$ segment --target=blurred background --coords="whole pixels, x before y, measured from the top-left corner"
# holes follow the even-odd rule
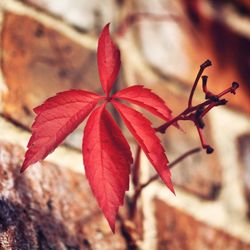
[[[181,250],[226,249],[238,250],[250,249],[250,72],[250,0],[139,0],[135,1],[115,0],[0,0],[0,188],[0,249],[161,249]],[[215,150],[212,156],[202,152],[187,159],[171,171],[176,189],[175,198],[159,180],[143,190],[136,221],[132,222],[131,231],[124,232],[121,221],[117,221],[117,231],[115,235],[111,233],[97,206],[83,174],[81,150],[83,124],[65,140],[65,144],[48,157],[47,162],[35,164],[43,167],[33,166],[21,177],[19,172],[34,116],[33,108],[58,92],[70,89],[84,89],[101,93],[96,60],[97,39],[104,25],[111,22],[111,32],[121,51],[122,65],[116,88],[140,84],[147,86],[164,99],[175,115],[186,108],[191,87],[201,64],[209,58],[214,64],[204,72],[208,77],[208,88],[214,93],[218,93],[231,86],[233,81],[241,83],[236,95],[227,95],[228,105],[213,109],[206,118],[205,137]],[[171,127],[161,138],[170,162],[187,150],[201,145],[194,125],[183,122],[181,125],[185,133]],[[155,173],[143,155],[141,161],[141,179],[146,180]],[[200,84],[195,94],[196,104],[205,99]],[[133,148],[135,144],[129,133],[123,129]],[[150,116],[155,127],[163,122]],[[136,245],[131,246],[131,238]]]

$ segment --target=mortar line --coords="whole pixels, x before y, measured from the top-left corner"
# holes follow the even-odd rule
[[[141,207],[143,214],[144,219],[143,222],[143,236],[142,249],[145,250],[157,250],[157,240],[156,222],[153,203],[153,198],[155,193],[154,190],[154,184],[150,185],[146,188],[143,191],[141,195],[141,200],[142,204]],[[144,181],[148,179],[149,177],[150,167],[151,167],[146,156],[143,154],[141,154],[141,166],[147,166],[142,168],[142,180]]]
[[[84,175],[85,173],[83,165],[82,157],[82,153],[77,150],[68,147],[64,145],[60,145],[54,152],[47,157],[46,157],[45,161],[50,161],[48,162],[54,163],[60,166],[65,167],[72,170],[72,171],[80,173]],[[0,140],[6,141],[10,143],[18,145],[24,148],[26,148],[27,142],[31,135],[32,134],[16,126],[12,123],[4,118],[5,117],[0,116],[0,131],[6,131],[9,133],[0,133]],[[34,167],[36,167],[36,164],[34,164]]]
[[[97,44],[97,37],[92,36],[88,34],[84,34],[79,32],[72,27],[64,21],[51,16],[48,14],[42,11],[36,9],[30,6],[18,1],[14,0],[5,0],[2,2],[0,2],[0,8],[1,8],[6,12],[10,12],[19,15],[23,15],[31,18],[54,30],[59,32],[72,40],[77,43],[91,50],[96,50]]]

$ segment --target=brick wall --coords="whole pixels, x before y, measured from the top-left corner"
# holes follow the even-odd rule
[[[141,83],[151,88],[163,98],[176,114],[185,107],[192,82],[200,64],[208,58],[213,61],[213,66],[207,70],[209,85],[214,92],[222,90],[236,80],[241,84],[237,96],[230,96],[230,105],[213,110],[206,120],[206,136],[215,149],[213,155],[207,155],[203,152],[187,159],[171,171],[176,190],[175,198],[159,180],[151,184],[142,193],[137,219],[131,227],[138,229],[139,235],[136,239],[137,248],[145,250],[164,249],[198,250],[203,249],[250,249],[250,185],[250,167],[249,163],[250,151],[250,101],[249,60],[250,56],[249,5],[247,1],[198,1],[171,0],[133,1],[41,0],[1,0],[0,5],[0,67],[0,249],[128,249],[128,235],[122,233],[122,227],[117,223],[117,233],[112,235],[92,196],[84,175],[80,150],[84,123],[54,152],[42,163],[36,164],[22,176],[18,174],[23,159],[24,149],[30,135],[30,127],[34,117],[32,109],[57,92],[73,88],[79,88],[101,92],[96,63],[96,48],[98,35],[104,24],[110,21],[112,30],[118,27],[122,19],[130,13],[139,12],[152,12],[158,14],[173,14],[179,17],[176,22],[173,18],[162,21],[144,20],[137,23],[122,37],[117,38],[122,58],[122,71],[117,84],[125,86]],[[172,128],[161,138],[171,161],[185,151],[199,145],[198,135],[192,125],[183,123],[184,133]],[[142,154],[142,169],[141,178],[146,181],[155,172]],[[204,97],[198,91],[197,100]],[[134,148],[134,141],[127,135]],[[154,123],[159,125],[159,120],[154,119]]]

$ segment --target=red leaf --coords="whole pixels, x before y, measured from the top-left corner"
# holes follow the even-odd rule
[[[119,206],[123,204],[125,191],[129,189],[129,180],[130,166],[132,163],[132,157],[129,146],[116,123],[110,115],[105,109],[105,103],[102,106],[95,109],[90,116],[87,123],[84,131],[83,148],[84,162],[86,175],[90,183],[91,188],[97,200],[99,205],[105,216],[113,232],[115,229],[115,221]]]
[[[151,126],[151,122],[144,117],[141,113],[126,106],[125,105],[113,100],[112,102],[121,116],[126,125],[152,164],[164,182],[170,190],[174,193],[174,189],[171,180],[171,174],[169,169],[167,165],[168,163],[167,157],[166,157],[164,149],[160,143],[160,139],[156,136],[155,131]]]
[[[95,93],[83,90],[72,90],[74,89],[58,93],[54,96],[49,98],[41,105],[33,109],[36,114],[38,114],[48,109],[57,108],[58,106],[72,103],[77,102],[81,102],[86,103],[101,99],[101,96]]]
[[[115,45],[111,39],[109,31],[109,24],[107,24],[103,29],[103,30],[99,38],[97,55],[98,63],[98,67],[100,78],[100,79],[103,89],[107,96],[108,96],[111,89],[116,79],[120,69],[120,54],[119,50],[116,45]]]
[[[111,101],[115,106],[129,129],[162,179],[173,193],[174,191],[171,181],[171,175],[167,165],[168,161],[160,141],[150,123],[142,114],[116,101],[117,98],[136,104],[167,121],[171,119],[171,112],[162,99],[148,89],[140,85],[127,88],[110,97],[110,92],[120,70],[120,54],[119,50],[111,39],[109,31],[109,23],[104,28],[99,38],[97,55],[99,75],[102,86],[106,96],[102,96],[89,92],[81,90],[71,90],[60,93],[55,96],[50,98],[34,110],[37,115],[32,126],[32,135],[28,144],[28,149],[25,155],[25,159],[21,168],[21,173],[30,165],[45,158],[52,151],[92,112],[84,130],[83,149],[85,171],[93,193],[113,232],[115,231],[115,220],[118,212],[119,206],[123,204],[125,192],[129,187],[129,181],[130,167],[133,161],[129,146],[121,131],[109,113],[105,108],[106,104]],[[106,102],[93,111],[99,100]]]
[[[22,166],[21,171],[22,172],[30,165],[35,163],[38,161],[43,159],[59,145],[66,137],[69,134],[83,121],[95,106],[100,98],[98,95],[86,91],[78,90],[71,90],[59,93],[55,96],[48,99],[40,106],[34,109],[37,115],[37,116],[32,126],[32,135],[28,144],[28,149],[25,155],[25,159]]]
[[[167,121],[171,119],[171,110],[166,106],[164,101],[157,95],[153,93],[150,89],[146,88],[143,88],[145,87],[141,85],[136,85],[129,87],[122,90],[113,95],[114,98],[119,98],[130,102],[138,105],[154,114],[163,119]]]

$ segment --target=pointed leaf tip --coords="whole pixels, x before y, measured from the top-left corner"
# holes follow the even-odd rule
[[[26,167],[23,165],[22,165],[20,170],[19,173],[21,174],[25,171]]]
[[[103,89],[106,95],[108,96],[116,79],[120,69],[120,63],[121,65],[120,56],[120,52],[118,48],[112,40],[109,30],[109,22],[103,29],[100,35],[98,42],[97,56],[98,68],[100,79],[102,86]]]
[[[20,174],[24,173],[24,172],[28,167],[27,163],[26,162],[28,161],[25,160],[22,165],[20,170]]]
[[[139,112],[123,104],[118,102],[119,101],[112,100],[112,102],[128,129],[134,137],[137,142],[141,147],[147,157],[152,164],[155,169],[170,191],[174,193],[174,189],[171,180],[171,174],[168,165],[168,160],[165,154],[164,148],[161,144],[159,139],[156,135],[156,131],[151,127],[151,122],[147,119]]]
[[[129,181],[130,167],[133,161],[129,145],[126,140],[117,124],[109,113],[105,108],[105,102],[103,105],[95,109],[91,114],[84,129],[83,146],[83,156],[86,176],[89,182],[92,191],[101,209],[109,224],[112,231],[115,232],[115,221],[118,211],[119,206],[123,205],[125,192],[129,187]]]
[[[55,96],[48,99],[40,106],[34,109],[37,115],[32,126],[32,135],[28,143],[28,149],[25,154],[25,159],[21,168],[20,173],[24,172],[29,166],[43,159],[57,147],[88,115],[94,108],[98,101],[101,97],[93,93],[81,90],[69,90],[58,94]]]

